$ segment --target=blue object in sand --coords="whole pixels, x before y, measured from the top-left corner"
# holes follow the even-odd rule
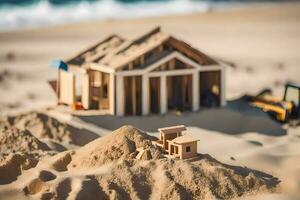
[[[60,60],[55,60],[51,62],[50,67],[57,69],[61,69],[65,71],[68,71],[68,66],[64,61]]]

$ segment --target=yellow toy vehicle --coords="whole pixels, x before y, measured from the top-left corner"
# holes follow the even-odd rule
[[[250,100],[252,105],[256,107],[260,108],[264,111],[269,113],[273,116],[279,121],[282,122],[286,122],[291,119],[299,119],[300,117],[300,85],[292,83],[287,83],[285,86],[285,90],[284,94],[283,99],[276,97],[272,96],[272,94],[271,90],[265,90],[256,96],[251,98]]]

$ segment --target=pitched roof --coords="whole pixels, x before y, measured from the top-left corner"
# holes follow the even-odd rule
[[[103,40],[88,48],[78,53],[74,56],[66,61],[69,64],[77,65],[81,65],[85,63],[94,62],[101,59],[101,58],[105,56],[114,49],[122,45],[125,41],[124,39],[117,35],[113,34]]]
[[[181,132],[186,130],[186,127],[183,125],[177,125],[179,126],[175,126],[160,128],[157,130],[160,132],[162,132],[166,134],[173,133]]]
[[[130,41],[122,47],[116,52],[104,58],[100,63],[108,66],[113,68],[117,68],[127,64],[135,59],[140,56],[160,45],[170,37],[169,35],[163,32],[161,32],[159,27],[143,35],[138,37],[132,41]]]
[[[168,34],[161,31],[160,27],[156,27],[148,32],[132,40],[126,40],[117,35],[112,35],[100,42],[79,53],[75,56],[67,61],[67,63],[79,66],[86,64],[93,63],[97,63],[101,65],[116,69],[125,65],[129,63],[144,54],[159,46],[167,41],[173,45],[175,50],[184,51],[187,55],[189,57],[201,64],[205,65],[216,64],[217,62],[207,56],[198,50],[192,47],[186,43],[173,37]]]
[[[189,135],[182,135],[184,136],[177,137],[171,141],[178,144],[181,144],[193,142],[199,141],[200,140],[196,139]]]

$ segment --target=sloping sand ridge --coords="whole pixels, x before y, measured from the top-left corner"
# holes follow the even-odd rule
[[[6,184],[1,183],[0,190],[0,196],[11,197],[18,196],[34,198],[42,198],[49,199],[56,198],[63,199],[67,198],[90,199],[178,199],[183,198],[187,199],[210,199],[214,198],[227,199],[260,192],[268,192],[275,191],[278,180],[272,176],[251,169],[226,165],[219,162],[208,155],[200,155],[196,158],[184,161],[164,158],[160,148],[153,145],[150,141],[154,139],[141,131],[131,126],[123,126],[123,127],[76,150],[68,151],[60,153],[47,159],[41,159],[35,167],[26,170],[22,172],[16,181]],[[138,147],[144,147],[149,154],[140,160],[135,159]]]
[[[56,142],[62,142],[79,146],[81,146],[97,138],[98,135],[84,130],[80,130],[76,128],[69,125],[63,123],[41,112],[37,112],[29,112],[21,114],[14,116],[6,116],[1,119],[0,127],[6,125],[4,126],[9,126],[17,128],[21,130],[27,130],[31,132],[31,134],[40,139],[49,140]]]

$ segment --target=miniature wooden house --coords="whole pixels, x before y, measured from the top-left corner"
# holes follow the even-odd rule
[[[168,144],[169,145],[168,150],[169,155],[175,155],[173,156],[178,157],[181,159],[186,159],[191,158],[197,155],[197,142],[200,141],[196,139],[189,135],[185,135],[178,137],[170,141]]]
[[[67,61],[68,71],[59,70],[59,103],[71,105],[77,104],[81,104],[84,109],[94,109],[107,111],[108,113],[122,116],[125,115],[146,115],[150,113],[166,113],[169,109],[189,110],[196,111],[201,106],[218,106],[225,105],[225,93],[224,84],[225,80],[224,67],[214,60],[201,52],[182,41],[177,39],[172,36],[161,31],[159,27],[133,40],[126,40],[117,35],[112,35],[91,47],[81,52]]]
[[[178,125],[180,126],[175,126],[162,128],[158,129],[160,134],[160,136],[159,140],[155,141],[155,144],[162,147],[168,154],[181,159],[185,159],[193,157],[197,155],[197,144],[198,140],[189,135],[182,135],[182,132],[186,130],[186,127],[183,125]]]
[[[186,127],[183,125],[179,125],[177,126],[167,127],[158,129],[158,130],[160,134],[160,139],[156,142],[167,151],[169,146],[168,141],[172,140],[173,139],[182,135],[182,132],[186,130]]]

